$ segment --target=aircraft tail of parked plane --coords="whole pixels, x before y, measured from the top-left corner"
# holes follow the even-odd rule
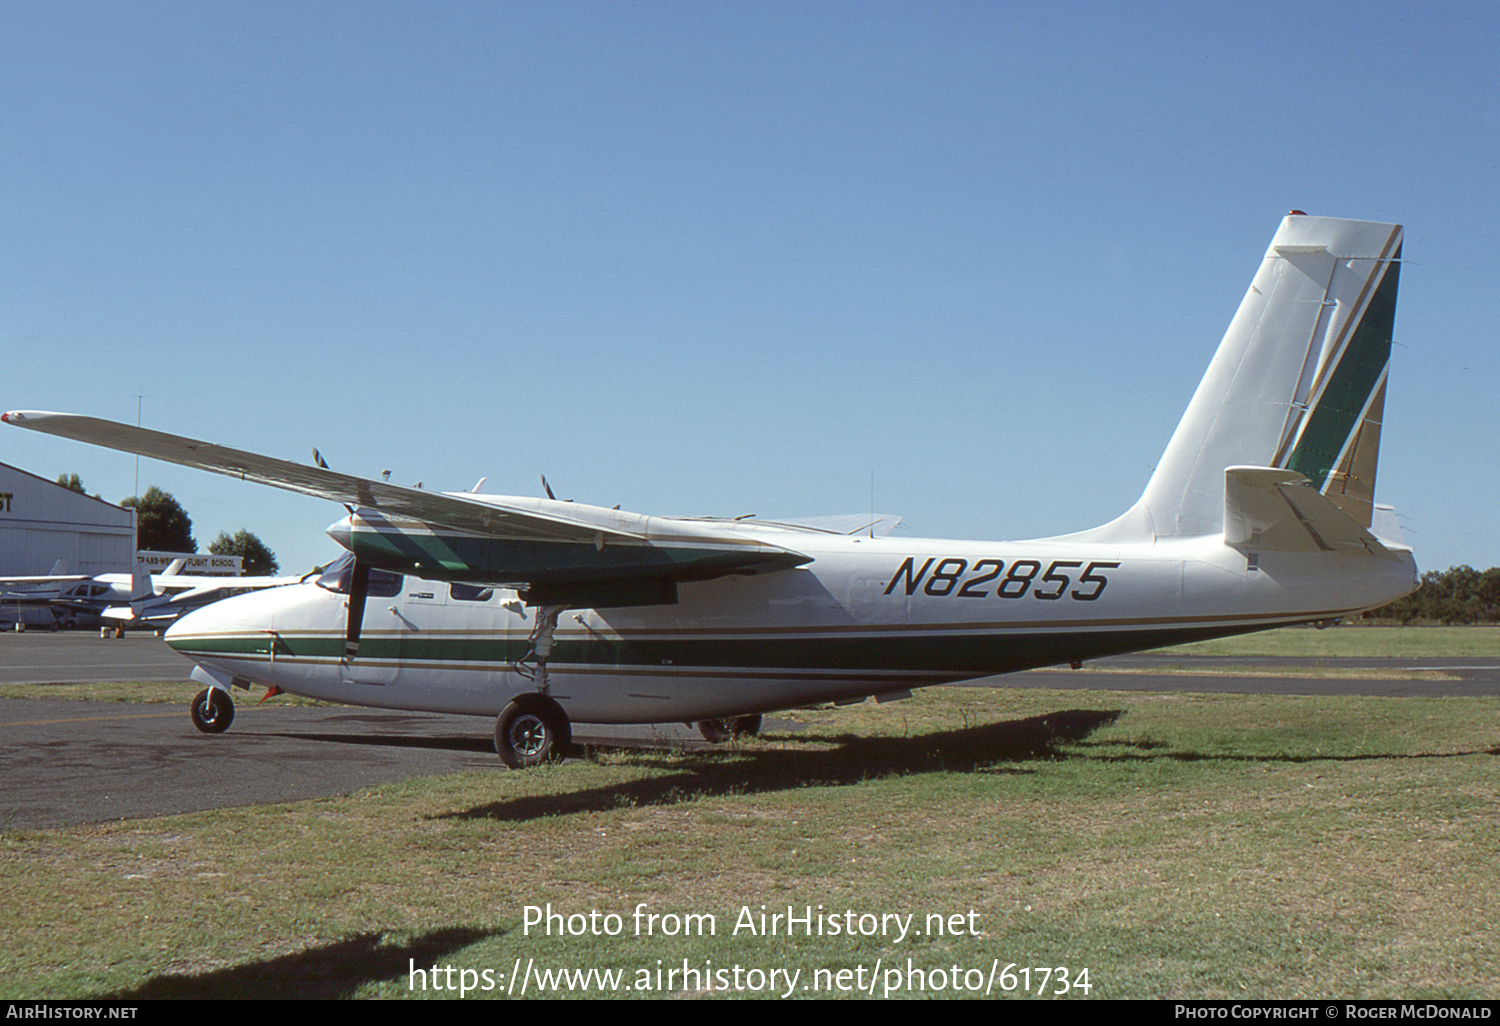
[[[1017,542],[898,539],[887,533],[895,517],[782,521],[647,516],[552,499],[421,491],[122,424],[63,414],[7,412],[9,423],[339,501],[352,511],[328,530],[351,554],[312,583],[220,602],[179,620],[167,641],[200,664],[193,677],[208,685],[191,707],[201,730],[223,730],[233,713],[227,689],[253,683],[350,704],[496,716],[496,749],[510,765],[530,765],[567,746],[572,723],[700,722],[709,736],[754,727],[761,712],[820,702],[906,694],[908,689],[1206,638],[1334,619],[1387,603],[1415,588],[1417,569],[1388,509],[1375,505],[1374,488],[1400,260],[1400,226],[1293,214],[1284,220],[1142,498],[1115,521],[1081,533]]]
[[[1251,529],[1242,500],[1248,490],[1280,488],[1269,474],[1226,473],[1227,468],[1273,468],[1287,472],[1276,481],[1305,482],[1364,529],[1372,528],[1376,466],[1392,340],[1402,236],[1400,225],[1310,217],[1295,212],[1283,221],[1223,340],[1140,500],[1122,517],[1081,537],[1128,540],[1213,534],[1227,526],[1252,540],[1266,529]],[[1292,531],[1268,539],[1304,545]],[[1225,503],[1240,510],[1237,520]]]

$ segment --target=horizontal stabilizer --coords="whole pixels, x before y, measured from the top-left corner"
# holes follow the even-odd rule
[[[1294,471],[1277,468],[1236,466],[1225,469],[1224,512],[1224,535],[1226,544],[1245,551],[1270,552],[1343,552],[1364,553],[1393,561],[1399,558],[1373,535],[1313,488],[1307,477]]]

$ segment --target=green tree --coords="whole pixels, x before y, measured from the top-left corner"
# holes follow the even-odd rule
[[[144,495],[123,500],[120,506],[137,510],[137,549],[197,553],[197,544],[193,537],[191,520],[186,512],[170,494],[151,485]]]
[[[242,573],[247,576],[271,576],[277,573],[279,565],[272,551],[252,533],[242,529],[231,536],[222,531],[209,546],[209,553],[216,555],[236,555],[242,558]]]
[[[76,473],[70,474],[60,474],[55,482],[61,486],[82,494],[87,494],[81,480],[80,476]]]
[[[1373,616],[1395,618],[1404,624],[1419,621],[1452,624],[1500,623],[1500,568],[1491,568],[1481,572],[1465,564],[1438,571],[1423,573],[1419,588],[1414,592],[1381,609],[1374,611]]]

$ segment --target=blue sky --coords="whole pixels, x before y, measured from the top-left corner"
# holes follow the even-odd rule
[[[302,461],[316,445],[335,469],[434,488],[537,495],[544,472],[560,496],[647,513],[813,515],[869,509],[904,514],[908,537],[1024,538],[1081,529],[1112,518],[1137,498],[1285,211],[1403,222],[1407,235],[1378,496],[1396,506],[1423,568],[1499,565],[1496,411],[1500,204],[1500,87],[1492,53],[1499,15],[1491,4],[524,3],[133,3],[0,4],[0,340],[0,408],[64,410],[144,425]],[[292,571],[339,554],[321,531],[343,511],[326,503],[143,460],[138,484],[171,491],[190,512],[202,548],[220,531],[254,530]],[[136,491],[134,458],[4,428],[0,460],[48,478],[71,472],[112,502]]]

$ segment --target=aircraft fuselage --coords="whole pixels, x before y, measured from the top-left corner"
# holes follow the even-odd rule
[[[1372,573],[1369,557],[1334,552],[1258,554],[1255,559],[1215,538],[1166,540],[1147,546],[1079,544],[1063,539],[1007,543],[797,535],[797,550],[814,558],[799,569],[681,584],[678,604],[566,611],[559,622],[550,663],[550,693],[576,722],[631,723],[700,720],[894,692],[1277,626],[1333,619],[1392,600],[1412,589],[1416,568],[1408,552]],[[348,599],[313,582],[229,599],[184,617],[166,635],[172,647],[220,674],[315,698],[372,706],[493,716],[514,696],[535,688],[523,665],[533,618],[512,589],[467,589],[407,575],[394,595],[370,595],[357,658],[342,659]]]

